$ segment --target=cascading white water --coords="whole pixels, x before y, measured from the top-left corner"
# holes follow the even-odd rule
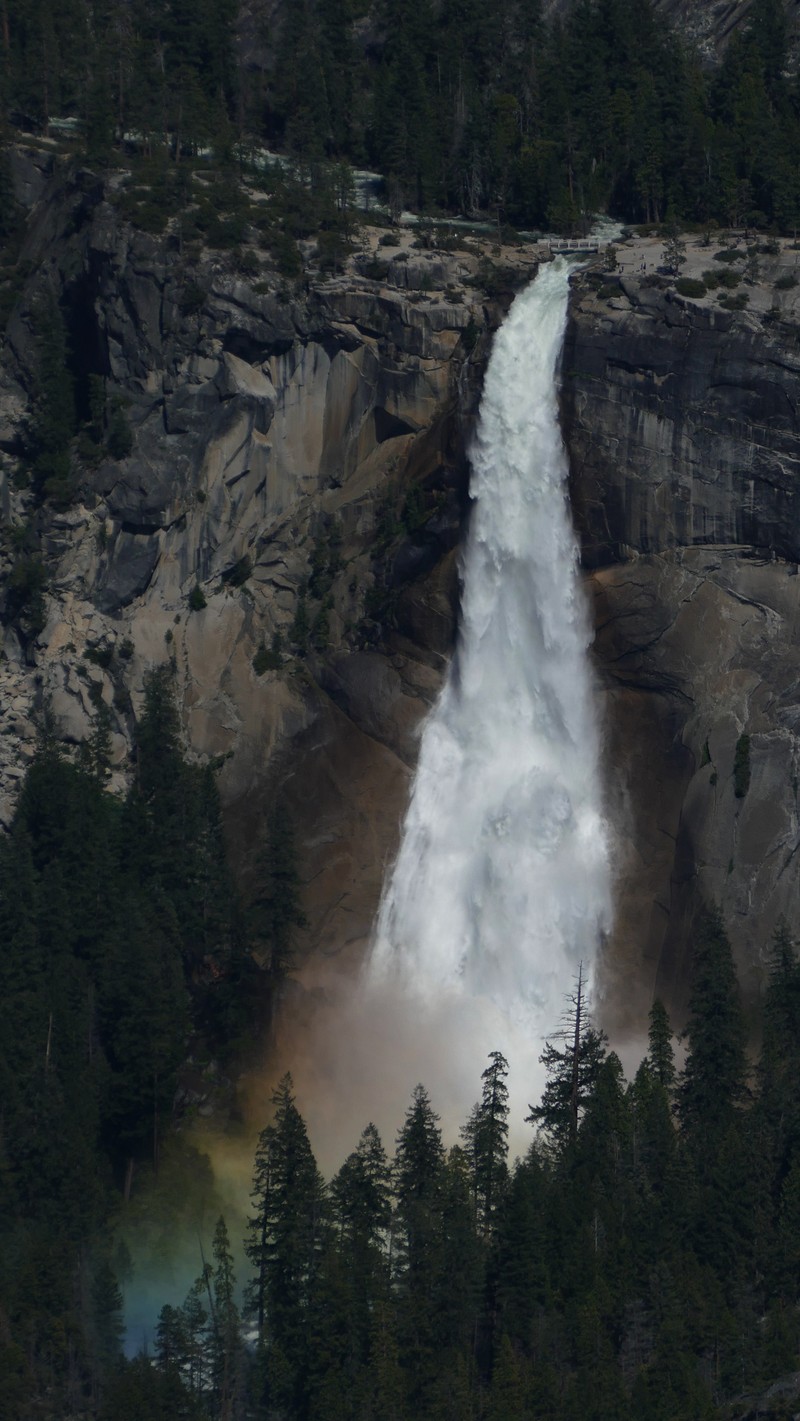
[[[397,859],[384,891],[368,970],[368,981],[377,990],[390,984],[431,1007],[446,1000],[470,1007],[473,1022],[487,1005],[495,1037],[505,1029],[541,1050],[542,1036],[556,1025],[580,960],[590,972],[610,915],[609,855],[601,802],[598,729],[587,657],[589,626],[578,578],[576,543],[567,500],[567,464],[558,422],[556,371],[566,319],[569,265],[559,260],[542,268],[535,281],[516,300],[497,335],[486,375],[478,429],[471,455],[474,505],[463,564],[462,618],[458,648],[440,697],[423,728],[417,771]],[[486,1038],[485,1048],[509,1049],[504,1039]]]
[[[524,1116],[542,1088],[542,1041],[557,1025],[581,959],[590,982],[599,942],[610,923],[610,869],[599,776],[599,739],[587,654],[590,637],[567,498],[567,467],[558,424],[556,374],[568,298],[568,264],[550,263],[517,299],[494,341],[472,456],[473,511],[462,568],[464,587],[459,645],[440,697],[424,726],[416,775],[397,860],[386,882],[368,961],[355,983],[332,960],[330,976],[316,971],[311,1014],[296,1019],[285,1004],[283,1062],[291,1068],[318,1159],[325,1170],[336,1170],[370,1118],[390,1142],[419,1080],[428,1087],[448,1140],[454,1140],[478,1093],[488,1051],[501,1050],[508,1060],[511,1151],[525,1150],[531,1138]]]

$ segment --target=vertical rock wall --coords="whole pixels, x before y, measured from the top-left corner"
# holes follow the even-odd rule
[[[639,1020],[655,989],[667,997],[680,1018],[687,1002],[687,945],[693,917],[703,899],[720,903],[728,925],[747,997],[754,1000],[763,984],[766,952],[779,915],[800,925],[798,782],[800,759],[800,579],[796,576],[800,545],[800,433],[796,411],[799,359],[796,327],[714,309],[624,279],[614,303],[600,299],[578,278],[564,363],[564,419],[573,467],[573,496],[595,608],[597,672],[606,705],[609,789],[618,842],[618,919],[607,956],[610,1018]]]

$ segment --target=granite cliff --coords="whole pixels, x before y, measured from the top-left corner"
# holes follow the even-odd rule
[[[195,755],[220,758],[219,786],[241,872],[247,883],[267,805],[279,787],[289,799],[300,837],[311,949],[340,951],[368,933],[386,859],[393,849],[415,751],[415,727],[436,693],[453,637],[458,594],[455,553],[466,503],[464,442],[479,389],[488,335],[502,308],[479,281],[482,252],[468,241],[460,251],[434,250],[407,234],[385,249],[368,230],[342,273],[320,273],[309,242],[305,279],[288,287],[251,234],[244,277],[241,257],[203,249],[188,258],[176,233],[156,238],[129,225],[115,200],[117,181],[65,173],[40,149],[16,153],[17,194],[31,211],[20,264],[29,274],[10,319],[1,383],[6,592],[1,680],[0,790],[6,822],[35,740],[34,716],[48,705],[57,736],[74,746],[86,736],[98,696],[112,712],[116,783],[122,785],[145,672],[171,660],[188,744]],[[66,313],[77,391],[96,375],[124,406],[131,433],[130,453],[74,467],[76,495],[68,507],[38,506],[17,473],[35,380],[37,304],[49,290]],[[42,625],[31,629],[12,615],[8,594],[23,527],[36,538],[47,578]],[[531,248],[508,254],[518,284],[536,268]]]
[[[5,820],[35,741],[34,714],[49,704],[57,735],[74,746],[87,734],[98,696],[112,711],[117,783],[121,786],[146,669],[171,660],[188,744],[195,755],[220,757],[219,786],[245,887],[252,872],[265,811],[278,787],[286,794],[299,830],[311,956],[358,960],[396,836],[416,751],[416,727],[440,686],[458,615],[457,549],[467,506],[465,453],[491,333],[513,286],[529,278],[543,252],[399,237],[392,248],[371,230],[340,272],[321,272],[309,243],[304,281],[289,287],[252,239],[247,260],[207,249],[187,255],[176,232],[153,238],[128,223],[111,182],[63,173],[45,151],[17,153],[17,192],[30,211],[21,290],[10,320],[0,383],[5,589],[0,776]],[[687,927],[703,895],[722,903],[750,998],[760,989],[765,946],[780,914],[798,922],[798,670],[800,522],[794,493],[800,449],[795,398],[800,355],[792,296],[781,304],[765,295],[790,257],[784,251],[768,261],[752,311],[726,311],[713,297],[691,301],[641,275],[631,255],[609,287],[598,274],[576,275],[563,370],[563,421],[573,469],[572,497],[595,614],[597,673],[606,709],[608,788],[618,839],[618,921],[607,953],[610,1020],[636,1020],[655,985],[683,1010]],[[67,508],[37,507],[17,471],[35,378],[35,306],[45,289],[56,293],[68,318],[74,362],[123,398],[133,440],[128,456],[76,466],[77,496]],[[47,576],[43,625],[29,633],[9,611],[8,580],[16,561],[14,528],[34,530]]]
[[[573,503],[595,608],[596,658],[607,707],[609,789],[619,832],[620,907],[611,973],[626,972],[636,962],[645,995],[657,984],[679,1013],[685,1006],[687,926],[702,896],[721,903],[730,929],[742,980],[751,1000],[763,984],[764,954],[779,916],[798,921],[798,633],[800,629],[797,378],[800,356],[794,298],[776,295],[796,255],[787,249],[767,255],[749,312],[725,310],[710,294],[700,300],[684,299],[668,282],[622,274],[600,294],[585,277],[576,281],[564,362],[564,420],[573,468]],[[699,249],[696,261],[709,266],[709,252]]]

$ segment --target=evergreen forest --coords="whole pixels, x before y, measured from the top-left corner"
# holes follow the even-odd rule
[[[290,824],[278,802],[266,830],[263,871],[256,900],[245,906],[234,888],[226,860],[213,764],[189,764],[182,749],[168,663],[149,675],[126,798],[109,793],[110,713],[98,695],[92,735],[69,760],[43,717],[37,752],[25,776],[11,830],[0,844],[0,1299],[0,1417],[94,1415],[99,1380],[119,1357],[122,1328],[119,1257],[112,1261],[112,1219],[136,1192],[139,1178],[158,1176],[163,1143],[173,1129],[178,1072],[191,1052],[226,1064],[246,1052],[266,1029],[274,993],[289,960],[294,929],[302,922]]]
[[[210,1162],[187,1142],[186,1065],[231,1073],[265,1050],[274,1005],[304,923],[290,817],[277,798],[264,827],[259,887],[245,898],[228,864],[214,765],[186,756],[168,663],[147,676],[125,795],[111,793],[112,720],[90,668],[85,668],[94,706],[93,733],[72,755],[56,738],[45,708],[10,830],[0,841],[0,1421],[746,1421],[775,1380],[800,1369],[800,956],[789,925],[758,948],[770,967],[754,1059],[723,918],[712,904],[691,930],[692,993],[679,1063],[665,1006],[653,1004],[647,1053],[631,1081],[586,1007],[580,979],[542,1056],[547,1085],[529,1107],[530,1145],[521,1159],[509,1158],[508,1064],[499,1049],[475,1064],[476,1102],[456,1142],[446,1140],[426,1085],[418,1085],[392,1142],[368,1122],[332,1180],[322,1177],[289,1075],[278,1084],[256,1145],[246,1234],[221,1210],[198,1243],[197,1268],[184,1302],[155,1309],[149,1348],[126,1357],[123,1290],[130,1278],[124,1223],[181,1158],[184,1177],[210,1178]],[[599,211],[631,224],[796,230],[800,223],[800,89],[782,0],[756,0],[716,65],[699,55],[648,0],[575,0],[559,18],[546,20],[538,0],[0,0],[0,289],[0,316],[28,280],[22,215],[12,199],[12,147],[22,132],[51,142],[81,181],[124,168],[112,198],[132,221],[157,233],[181,215],[181,252],[226,245],[245,263],[253,210],[242,194],[262,184],[262,237],[284,278],[302,276],[301,239],[322,230],[334,268],[351,233],[354,169],[379,173],[387,214],[464,215],[501,229],[582,231]],[[74,495],[74,452],[87,468],[130,454],[133,438],[123,402],[72,353],[64,312],[54,297],[31,310],[37,352],[22,471],[34,505],[66,509]],[[27,647],[42,629],[47,575],[35,520],[14,530],[3,616]],[[292,638],[299,646],[324,635],[301,601]],[[187,282],[182,314],[201,309],[204,291]],[[310,592],[331,572],[319,547]],[[782,1416],[780,1394],[762,1416]]]
[[[281,154],[308,175],[326,164],[374,169],[384,177],[388,209],[464,214],[518,227],[572,230],[593,213],[606,211],[624,222],[745,223],[791,231],[800,217],[800,75],[792,71],[783,0],[756,0],[716,66],[710,66],[647,0],[575,0],[563,17],[546,22],[536,0],[314,0],[282,5],[215,0],[3,0],[0,39],[0,101],[7,128],[70,137],[77,152],[99,167],[146,154],[176,166],[209,151],[235,175],[259,149]]]
[[[175,1085],[189,1052],[241,1057],[267,1024],[271,993],[290,962],[293,933],[302,921],[289,822],[278,806],[270,822],[259,899],[245,908],[226,867],[212,765],[190,764],[181,749],[168,665],[148,678],[127,798],[108,793],[108,724],[100,701],[91,738],[69,760],[43,725],[10,833],[0,846],[2,1149],[0,1156],[0,1416],[11,1421],[80,1416],[92,1421],[235,1421],[689,1421],[750,1415],[745,1399],[797,1367],[800,1348],[800,961],[788,929],[781,925],[771,946],[759,1060],[750,1060],[731,949],[719,911],[708,908],[692,933],[693,982],[682,1070],[675,1068],[671,1025],[660,1001],[651,1010],[648,1051],[631,1084],[587,1010],[580,979],[543,1057],[547,1085],[528,1115],[531,1145],[522,1159],[509,1161],[508,1066],[500,1050],[491,1053],[457,1144],[446,1142],[426,1087],[417,1086],[390,1154],[370,1123],[330,1183],[321,1176],[289,1076],[280,1081],[255,1151],[247,1236],[233,1239],[223,1216],[198,1244],[197,1277],[182,1305],[162,1307],[146,1351],[124,1358],[120,1222],[182,1130]]]
[[[446,1148],[431,1099],[422,1084],[415,1089],[390,1158],[371,1123],[328,1186],[319,1174],[288,1075],[274,1091],[274,1115],[257,1141],[243,1293],[238,1295],[225,1219],[218,1221],[212,1255],[182,1308],[163,1308],[151,1358],[138,1357],[111,1379],[100,1414],[108,1420],[178,1415],[326,1421],[697,1421],[756,1416],[754,1395],[798,1365],[798,1278],[800,962],[785,926],[774,936],[759,1065],[750,1068],[730,946],[719,912],[710,908],[697,925],[693,943],[694,973],[684,1068],[676,1072],[670,1024],[660,1001],[651,1008],[648,1051],[631,1084],[576,993],[570,998],[565,1028],[543,1051],[548,1083],[528,1118],[537,1131],[524,1159],[508,1162],[507,1062],[493,1051],[459,1144]],[[757,1415],[788,1418],[780,1396]]]

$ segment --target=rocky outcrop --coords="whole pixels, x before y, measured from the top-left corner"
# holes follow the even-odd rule
[[[280,784],[290,800],[299,833],[311,946],[336,951],[365,937],[404,806],[418,720],[436,694],[453,635],[457,593],[455,554],[466,498],[463,444],[497,307],[474,285],[480,253],[410,249],[410,238],[378,264],[370,251],[380,234],[367,232],[348,269],[332,277],[313,273],[289,290],[254,242],[246,280],[233,257],[210,251],[183,253],[177,232],[156,238],[131,227],[116,204],[115,184],[57,172],[43,195],[30,180],[32,211],[24,260],[35,269],[9,322],[7,353],[0,376],[4,494],[11,524],[33,520],[48,573],[45,626],[28,641],[8,622],[0,668],[0,787],[5,821],[35,738],[33,713],[48,701],[57,732],[71,745],[86,737],[98,696],[112,711],[117,788],[122,786],[145,674],[154,665],[171,660],[188,743],[196,755],[221,757],[219,786],[242,875],[256,859],[265,808]],[[36,361],[35,308],[44,288],[56,292],[68,319],[80,401],[90,374],[103,375],[110,395],[123,398],[133,440],[129,456],[76,469],[79,496],[66,511],[36,510],[14,476]],[[522,280],[536,257],[529,249],[515,255]]]
[[[475,410],[490,333],[501,312],[480,290],[481,250],[435,251],[404,238],[390,250],[370,231],[346,269],[331,277],[314,271],[290,290],[252,242],[246,280],[238,257],[182,248],[178,231],[159,239],[133,229],[120,212],[113,187],[88,174],[67,176],[40,154],[31,172],[20,160],[20,192],[33,204],[25,259],[33,272],[13,314],[0,379],[2,499],[8,525],[34,528],[48,576],[44,625],[32,636],[7,616],[0,668],[0,787],[5,821],[35,743],[34,712],[48,700],[58,733],[73,746],[87,735],[99,696],[112,712],[116,786],[121,789],[147,669],[171,661],[188,744],[197,755],[217,757],[229,831],[244,882],[255,868],[266,806],[280,786],[299,828],[310,951],[356,957],[367,935],[406,799],[420,717],[436,696],[452,644],[458,601],[457,552],[466,505],[465,439]],[[573,499],[595,611],[597,680],[606,706],[608,792],[617,845],[618,916],[606,958],[616,1025],[638,1024],[656,986],[683,1012],[689,925],[703,897],[722,903],[749,996],[759,991],[767,942],[780,914],[798,922],[798,736],[796,709],[800,535],[795,489],[800,456],[795,391],[799,357],[793,309],[761,301],[758,314],[727,311],[622,273],[614,285],[576,276],[563,367],[563,419],[572,462]],[[61,297],[83,385],[95,373],[124,401],[132,437],[129,455],[76,466],[79,496],[69,508],[36,510],[16,474],[35,364],[34,303],[46,286]],[[517,264],[506,285],[528,278],[542,253],[525,247],[500,258]],[[13,535],[2,549],[6,571],[17,555]]]
[[[609,1014],[635,1023],[657,987],[679,1016],[685,1011],[691,919],[703,899],[720,903],[729,926],[744,987],[751,1001],[762,987],[770,938],[779,917],[800,922],[798,783],[800,774],[800,723],[797,713],[800,525],[797,502],[800,437],[796,408],[798,358],[795,328],[789,321],[731,313],[626,279],[614,300],[600,299],[582,277],[577,283],[564,361],[565,424],[572,461],[574,502],[595,609],[595,655],[606,707],[609,797],[618,846],[618,918],[607,956],[609,982],[625,977],[626,991],[609,990]]]
[[[627,551],[648,552],[707,543],[745,543],[795,561],[800,557],[800,502],[797,495],[800,460],[797,396],[800,351],[795,324],[731,312],[623,277],[613,307],[586,290],[576,304],[563,361],[564,398],[574,476],[574,508],[587,563],[594,565],[626,556]]]

